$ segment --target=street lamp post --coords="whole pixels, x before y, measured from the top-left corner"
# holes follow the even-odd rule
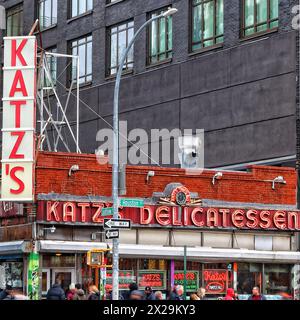
[[[113,162],[112,185],[113,207],[113,215],[114,219],[118,219],[118,208],[119,204],[118,193],[119,158],[119,93],[121,77],[125,60],[137,37],[142,32],[144,28],[154,21],[161,18],[165,18],[174,14],[177,12],[177,8],[169,8],[167,11],[161,14],[146,21],[138,30],[134,35],[127,48],[125,48],[123,52],[120,60],[116,78],[114,93],[114,99],[113,122]],[[119,287],[119,239],[113,239],[113,300],[118,300],[119,296],[118,285]]]

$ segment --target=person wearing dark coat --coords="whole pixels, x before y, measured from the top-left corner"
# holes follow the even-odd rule
[[[171,292],[170,291],[169,300],[176,300],[176,289],[177,285],[174,285]]]
[[[149,286],[147,286],[146,288],[145,286],[144,295],[145,300],[156,300],[155,294],[154,293],[151,287]]]
[[[98,289],[95,285],[91,285],[89,288],[89,293],[88,300],[100,300],[100,293]]]
[[[64,290],[63,290],[61,286],[61,282],[58,278],[55,282],[55,284],[48,290],[47,295],[47,300],[64,300],[66,299]]]
[[[183,286],[181,285],[177,285],[175,289],[174,296],[173,294],[172,298],[169,299],[171,300],[183,300],[183,291],[184,293]]]
[[[4,300],[6,298],[7,294],[6,290],[4,289],[0,289],[0,300]]]
[[[129,286],[129,291],[124,292],[121,298],[123,300],[130,300],[131,293],[134,291],[138,290],[138,287],[136,283],[130,283]]]

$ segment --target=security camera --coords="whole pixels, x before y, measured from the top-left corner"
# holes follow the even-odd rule
[[[214,176],[212,180],[212,184],[215,185],[215,181],[222,178],[223,177],[223,173],[221,172],[217,172]]]
[[[283,176],[278,176],[273,180],[272,181],[272,188],[274,191],[275,187],[275,183],[286,184],[286,181],[285,181]]]
[[[51,234],[52,233],[55,233],[56,229],[55,226],[52,226],[50,229]]]
[[[79,171],[80,167],[79,169],[79,165],[75,165],[71,166],[69,170],[69,174],[67,175],[71,176],[73,172],[75,172]]]
[[[146,180],[147,182],[151,179],[150,178],[155,176],[155,171],[149,171],[147,174]]]

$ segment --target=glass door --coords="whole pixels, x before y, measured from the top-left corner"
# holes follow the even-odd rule
[[[70,269],[64,268],[57,268],[52,270],[52,284],[54,284],[56,279],[59,277],[61,281],[61,285],[63,289],[65,292],[69,289],[69,285],[72,283],[75,283],[75,269],[71,268]]]

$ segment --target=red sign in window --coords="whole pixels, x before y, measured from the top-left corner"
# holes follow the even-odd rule
[[[227,270],[223,270],[207,269],[208,270],[204,270],[203,275],[204,283],[207,295],[208,294],[225,294],[226,292],[228,281],[228,272]]]
[[[143,289],[148,286],[149,286],[153,289],[158,290],[162,290],[166,289],[166,272],[164,271],[155,271],[151,272],[145,271],[140,271],[139,274],[138,279],[138,283],[139,289]]]

